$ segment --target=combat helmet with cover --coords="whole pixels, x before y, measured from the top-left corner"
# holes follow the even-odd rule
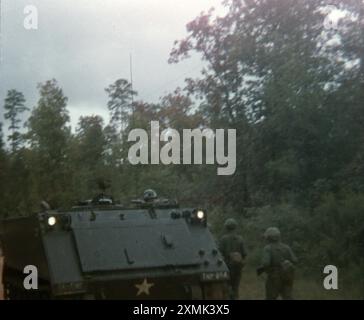
[[[156,192],[152,189],[149,189],[145,190],[143,194],[143,198],[145,202],[150,202],[154,200],[158,197]]]
[[[230,218],[226,219],[226,220],[224,224],[224,228],[229,231],[235,230],[237,227],[237,223],[235,219],[233,218]]]
[[[268,241],[275,242],[279,242],[281,237],[281,235],[280,230],[276,227],[270,227],[268,228],[267,228],[264,234],[264,236]]]

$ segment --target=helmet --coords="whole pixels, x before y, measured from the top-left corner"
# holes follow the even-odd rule
[[[144,201],[148,202],[149,201],[153,200],[157,198],[157,194],[154,190],[150,189],[148,189],[144,191],[143,196]]]
[[[224,225],[225,229],[230,230],[235,230],[237,228],[237,224],[236,220],[232,218],[228,218],[225,222]]]
[[[281,234],[279,229],[275,227],[270,227],[268,228],[267,228],[264,234],[264,237],[269,241],[271,241],[276,242],[280,240]]]

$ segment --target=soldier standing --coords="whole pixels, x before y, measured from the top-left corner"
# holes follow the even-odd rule
[[[241,277],[242,269],[244,265],[244,262],[246,255],[242,237],[236,233],[237,225],[235,219],[230,218],[225,221],[224,227],[226,232],[220,240],[220,250],[230,271],[231,293],[231,299],[239,299],[239,288]]]
[[[257,276],[264,272],[267,274],[266,285],[266,300],[275,300],[280,296],[286,300],[293,299],[292,295],[292,291],[294,279],[294,266],[297,262],[297,259],[289,246],[280,242],[281,237],[279,229],[274,227],[270,227],[265,231],[264,236],[268,244],[264,247],[263,252],[261,266],[257,270]]]

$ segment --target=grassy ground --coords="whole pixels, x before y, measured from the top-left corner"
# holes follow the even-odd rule
[[[294,286],[294,299],[303,300],[352,300],[363,299],[363,296],[361,292],[360,284],[358,283],[352,285],[344,284],[339,281],[339,286],[338,290],[328,290],[324,289],[323,284],[324,275],[321,281],[319,281],[309,277],[297,274]],[[264,299],[265,291],[265,275],[257,277],[253,269],[247,269],[243,271],[240,289],[240,299],[245,300],[259,300]]]
[[[308,277],[297,274],[294,289],[294,298],[301,300],[330,300],[363,299],[359,283],[350,286],[339,282],[339,286],[338,290],[325,290],[323,286],[322,281],[318,281]],[[265,289],[264,290],[265,275],[257,277],[253,268],[248,267],[243,271],[240,289],[240,299],[245,300],[260,300],[264,299]],[[0,285],[0,300],[3,300],[3,292],[1,282]],[[0,275],[1,277],[2,263],[2,257],[0,257]]]

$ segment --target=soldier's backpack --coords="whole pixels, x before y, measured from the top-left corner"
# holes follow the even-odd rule
[[[244,265],[244,260],[240,252],[231,252],[229,255],[229,261],[231,266],[236,267],[243,267]]]
[[[289,260],[284,260],[281,264],[281,268],[282,272],[281,276],[283,281],[286,283],[291,283],[294,279],[295,267],[293,263]]]
[[[288,259],[287,260],[288,256],[287,249],[284,247],[279,245],[277,246],[271,247],[273,256],[273,266],[274,266],[278,269],[280,276],[281,280],[285,283],[289,284],[293,282],[294,278],[295,268],[294,264]]]

